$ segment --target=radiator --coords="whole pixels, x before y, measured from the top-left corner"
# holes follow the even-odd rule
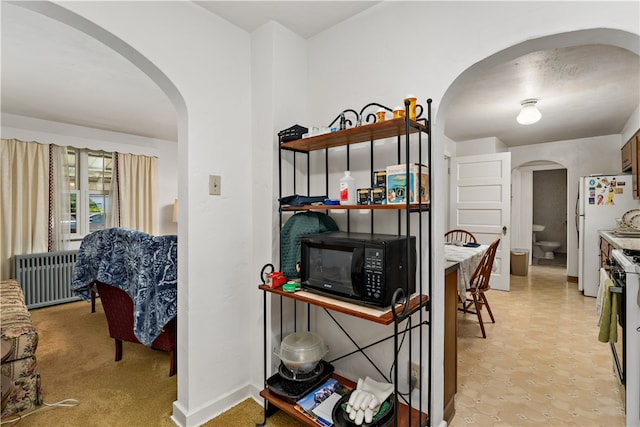
[[[66,251],[19,255],[15,255],[15,268],[16,278],[23,291],[27,308],[38,308],[67,302],[80,300],[80,298],[73,295],[70,288],[78,250]]]

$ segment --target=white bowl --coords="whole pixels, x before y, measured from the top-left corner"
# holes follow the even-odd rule
[[[312,332],[298,332],[286,336],[282,341],[279,351],[277,355],[286,367],[295,374],[306,373],[312,371],[329,350],[322,337]]]

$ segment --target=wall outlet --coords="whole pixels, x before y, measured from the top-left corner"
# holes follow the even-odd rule
[[[420,363],[410,362],[408,366],[408,373],[407,380],[410,386],[413,382],[414,384],[414,388],[416,389],[420,389]]]
[[[212,195],[221,195],[221,176],[213,175],[209,175],[209,194]]]

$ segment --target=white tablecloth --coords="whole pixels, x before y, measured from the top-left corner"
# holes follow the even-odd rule
[[[459,246],[451,244],[445,244],[444,247],[445,261],[457,263],[459,264],[458,275],[458,291],[460,298],[463,302],[466,301],[466,293],[471,277],[485,252],[488,248],[488,245],[481,245],[478,247],[471,247]]]

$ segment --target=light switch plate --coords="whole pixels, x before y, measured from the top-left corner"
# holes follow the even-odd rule
[[[209,194],[212,195],[221,195],[221,176],[215,175],[209,175]]]

